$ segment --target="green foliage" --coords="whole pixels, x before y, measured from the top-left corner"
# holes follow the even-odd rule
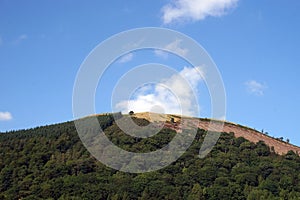
[[[267,199],[299,199],[300,193],[300,157],[293,152],[289,152],[285,155],[281,156],[274,154],[262,141],[255,144],[248,141],[243,138],[234,138],[232,134],[222,133],[218,142],[212,151],[203,159],[198,158],[198,154],[206,132],[199,129],[195,140],[188,150],[175,162],[169,166],[158,171],[140,174],[124,173],[108,168],[93,158],[82,144],[78,136],[73,122],[65,123],[26,130],[14,131],[0,134],[0,199],[57,199],[61,200],[70,199],[148,199],[190,199],[234,199],[238,200]],[[113,143],[126,150],[136,152],[149,152],[163,147],[171,141],[177,132],[169,129],[163,129],[157,135],[144,139],[131,137],[118,128],[114,121],[114,115],[104,115],[98,117],[98,121],[107,136]],[[143,126],[150,122],[133,117],[129,117],[137,124]],[[119,113],[118,117],[122,117]]]

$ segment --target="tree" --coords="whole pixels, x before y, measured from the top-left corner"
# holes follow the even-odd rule
[[[134,113],[134,111],[130,111],[129,114],[129,115],[133,115]]]
[[[266,190],[265,190],[256,189],[252,190],[249,194],[247,198],[247,200],[273,200],[274,198],[274,197],[270,192]]]
[[[175,123],[175,119],[172,117],[170,121],[171,123]]]
[[[260,189],[269,191],[270,192],[275,195],[278,195],[279,194],[278,183],[272,180],[268,179],[267,179],[263,181],[259,186]]]
[[[222,133],[214,149],[204,159],[199,159],[198,154],[206,133],[204,129],[199,129],[194,142],[179,159],[161,170],[139,174],[124,173],[110,168],[94,159],[83,145],[77,133],[76,128],[73,122],[59,124],[26,130],[14,131],[0,134],[0,199],[22,199],[26,200],[45,199],[128,199],[136,200],[141,199],[153,200],[158,199],[170,199],[174,200],[187,199],[210,199],[214,200],[225,199],[245,200],[250,199],[277,200],[281,199],[298,200],[300,195],[300,177],[298,173],[300,169],[300,158],[297,152],[290,151],[285,155],[276,154],[273,147],[271,151],[265,143],[260,141],[255,144],[241,137],[236,139],[233,134]],[[148,138],[134,138],[123,132],[114,121],[113,113],[96,117],[109,140],[121,148],[133,152],[150,152],[164,147],[176,136],[183,137],[174,130],[165,128],[155,135]],[[143,161],[139,155],[129,157],[121,157],[121,162],[126,161],[128,166],[143,167],[148,167],[151,163]],[[148,121],[134,117],[124,117],[124,120],[132,120],[139,125],[147,125]],[[85,124],[86,132],[98,130],[85,118],[87,124]],[[105,154],[107,146],[99,150],[101,154]],[[156,161],[162,161],[158,155]],[[98,141],[91,140],[92,145]],[[152,128],[145,130],[151,133]],[[111,155],[110,160],[116,159]]]
[[[202,200],[202,199],[204,200],[205,198],[203,194],[203,190],[199,184],[197,183],[195,184],[194,184],[191,192],[188,197],[188,200],[193,200],[197,199],[198,200]]]

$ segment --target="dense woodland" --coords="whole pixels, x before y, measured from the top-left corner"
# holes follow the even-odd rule
[[[233,133],[223,133],[214,149],[203,160],[198,157],[199,150],[206,132],[199,129],[196,138],[186,153],[171,165],[158,171],[139,174],[126,173],[111,169],[105,166],[92,157],[82,144],[78,136],[73,122],[63,123],[26,130],[14,131],[0,134],[0,199],[25,199],[29,200],[40,199],[112,199],[116,200],[143,199],[210,199],[214,200],[223,199],[246,200],[271,200],[282,199],[287,200],[300,199],[300,157],[293,152],[289,152],[284,156],[277,155],[267,146],[262,142],[255,144],[248,141],[243,138],[234,138]],[[150,138],[142,139],[133,138],[123,133],[114,122],[112,115],[98,117],[100,124],[111,141],[122,148],[133,151],[152,151],[166,145],[176,134],[173,130],[164,129],[158,134]],[[134,119],[137,124],[147,124],[147,121],[140,119]]]

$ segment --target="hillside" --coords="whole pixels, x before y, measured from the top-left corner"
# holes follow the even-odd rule
[[[206,133],[205,129],[199,129],[194,141],[190,147],[178,160],[167,167],[157,171],[139,174],[124,173],[107,167],[92,157],[82,144],[78,136],[73,121],[59,124],[34,128],[27,130],[14,131],[0,134],[0,199],[89,199],[179,199],[234,199],[247,200],[268,199],[272,200],[287,199],[299,199],[300,193],[300,177],[298,173],[300,169],[300,156],[291,151],[283,155],[276,154],[263,142],[254,143],[231,133],[222,133],[217,143],[211,152],[203,159],[198,158],[198,153]],[[131,137],[118,128],[111,114],[96,116],[108,138],[115,144],[126,150],[142,152],[154,151],[168,144],[177,133],[174,129],[166,127],[153,137],[144,139]],[[145,119],[133,116],[134,123],[145,126],[150,122]]]
[[[300,152],[300,147],[294,145],[286,142],[278,138],[274,138],[269,136],[264,133],[258,131],[251,128],[230,122],[224,122],[224,128],[223,126],[222,132],[229,133],[234,133],[235,138],[236,137],[242,137],[252,142],[256,143],[260,141],[262,141],[271,148],[275,148],[274,149],[275,152],[282,155],[287,153],[287,152],[291,150],[299,154]],[[180,124],[180,118],[178,115],[162,114],[150,113],[147,112],[143,113],[137,113],[133,116],[146,119],[150,121],[166,121],[166,127],[171,128],[175,127],[170,123],[171,118],[172,118],[177,122]],[[199,118],[201,119],[196,119],[197,121],[199,120],[198,128],[201,129],[208,130],[209,128],[209,124],[210,120],[208,119],[203,119]]]

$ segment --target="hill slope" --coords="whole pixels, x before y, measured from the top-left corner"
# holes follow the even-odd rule
[[[126,199],[239,199],[243,200],[270,199],[297,199],[300,195],[300,177],[298,173],[300,169],[300,157],[291,151],[284,155],[274,154],[264,142],[253,143],[241,137],[236,138],[232,133],[223,133],[212,151],[203,159],[198,158],[198,153],[206,133],[204,129],[199,129],[194,141],[188,150],[175,162],[163,169],[149,173],[137,174],[124,173],[107,167],[94,159],[84,147],[78,136],[73,122],[65,123],[0,134],[0,199]],[[151,138],[141,139],[133,138],[122,132],[115,123],[111,115],[102,115],[97,117],[106,134],[112,142],[124,149],[132,151],[147,152],[163,147],[177,134],[174,130],[165,128],[159,133]],[[137,124],[143,125],[147,124],[148,120],[132,117]]]
[[[267,135],[254,129],[237,124],[230,122],[228,122],[224,121],[224,125],[221,132],[232,133],[234,133],[235,137],[242,137],[252,142],[256,143],[260,141],[262,141],[266,144],[271,148],[275,148],[274,149],[275,152],[282,155],[287,153],[287,152],[291,150],[299,154],[300,152],[300,147],[294,145],[286,142],[277,138],[274,138]],[[137,117],[146,119],[150,121],[166,121],[166,127],[172,128],[173,126],[170,124],[171,118],[180,123],[180,116],[176,115],[165,114],[161,114],[145,112],[143,113],[137,113],[133,115]],[[201,129],[208,130],[209,128],[209,124],[210,120],[208,119],[202,119],[200,118],[195,120],[199,120],[198,128]]]

